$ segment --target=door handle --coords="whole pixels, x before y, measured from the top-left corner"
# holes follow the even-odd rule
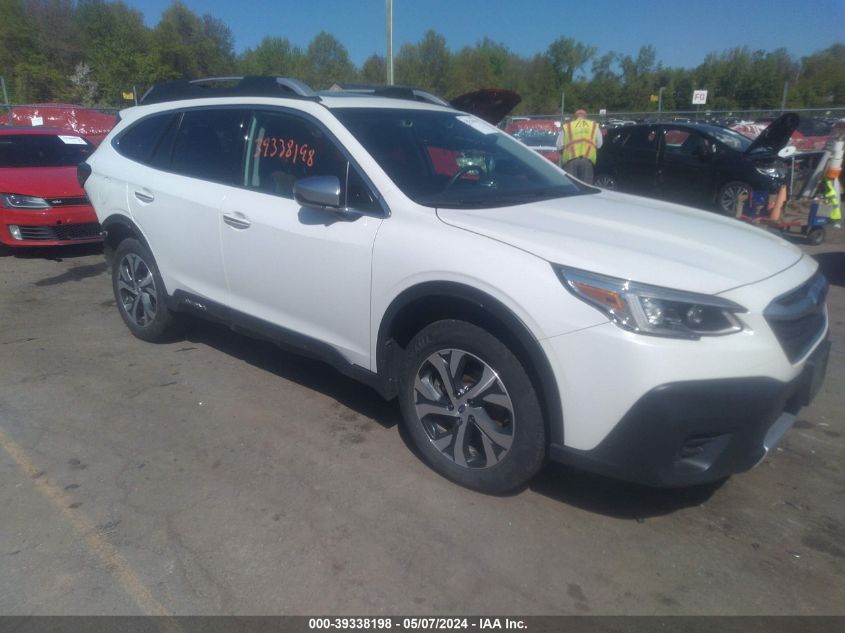
[[[251,224],[247,218],[241,214],[235,214],[223,213],[223,221],[233,228],[241,230],[249,228]]]
[[[142,202],[146,203],[150,203],[154,201],[154,196],[139,191],[135,191],[134,194],[137,199]]]

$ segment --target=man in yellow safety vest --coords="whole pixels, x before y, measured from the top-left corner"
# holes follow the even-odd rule
[[[562,150],[561,157],[561,166],[569,173],[585,183],[592,184],[594,175],[594,167],[597,156],[597,150],[602,146],[602,135],[597,123],[587,119],[587,113],[583,108],[575,111],[575,119],[567,122],[563,125],[557,141],[557,148]]]

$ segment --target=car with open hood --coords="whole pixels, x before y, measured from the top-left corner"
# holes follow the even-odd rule
[[[106,253],[117,310],[130,332],[145,341],[177,337],[191,314],[317,357],[372,389],[366,393],[398,400],[406,435],[433,470],[460,484],[495,494],[522,486],[550,459],[625,479],[661,486],[688,486],[717,480],[752,467],[768,454],[821,386],[829,353],[826,282],[815,261],[789,242],[733,220],[690,208],[587,186],[481,118],[413,96],[318,92],[291,78],[240,78],[224,90],[181,81],[152,88],[139,106],[122,111],[122,120],[78,171],[106,232]]]
[[[81,136],[66,131],[39,127],[0,127],[0,247],[13,248],[54,246],[97,241],[101,240],[100,229],[95,212],[77,179],[77,166],[92,154],[95,148],[93,144]]]
[[[561,149],[556,146],[561,129],[561,121],[546,117],[515,117],[510,119],[504,129],[509,134],[555,164],[559,164],[561,157]]]
[[[601,187],[713,209],[724,214],[734,216],[741,195],[754,191],[776,192],[788,178],[788,166],[777,154],[786,146],[799,123],[798,114],[786,113],[774,121],[753,140],[727,128],[701,123],[657,123],[626,126],[609,131],[597,158],[595,184]]]

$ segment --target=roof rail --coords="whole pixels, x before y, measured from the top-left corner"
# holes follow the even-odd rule
[[[450,104],[443,99],[429,92],[418,88],[403,86],[372,84],[346,83],[335,83],[328,91],[324,91],[320,94],[330,95],[333,92],[356,93],[393,98],[418,101],[449,107]]]
[[[280,97],[305,99],[319,101],[319,96],[308,85],[296,79],[284,77],[260,76],[229,76],[225,77],[212,77],[193,80],[178,80],[155,84],[144,93],[140,100],[141,105],[186,99],[241,96]]]

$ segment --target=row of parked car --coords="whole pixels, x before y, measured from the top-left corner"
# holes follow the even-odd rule
[[[794,114],[788,114],[752,124],[740,122],[696,122],[676,117],[669,120],[650,119],[642,122],[615,120],[602,123],[603,147],[599,150],[595,173],[595,184],[600,187],[683,203],[733,216],[739,200],[754,191],[774,192],[787,182],[795,195],[800,194],[831,135],[845,134],[845,121],[801,118]],[[556,143],[560,130],[560,121],[550,118],[510,117],[502,128],[553,162],[558,163],[561,155]]]
[[[432,469],[463,486],[498,494],[524,485],[548,459],[650,485],[685,486],[714,481],[754,466],[771,450],[822,385],[829,352],[826,282],[815,261],[790,243],[740,222],[675,204],[598,189],[579,182],[492,124],[501,94],[475,115],[422,91],[351,86],[319,93],[292,78],[249,77],[227,81],[171,82],[153,87],[137,107],[129,108],[97,149],[80,136],[46,131],[4,130],[2,232],[6,241],[35,235],[22,229],[55,211],[49,230],[77,222],[65,209],[92,203],[103,234],[117,310],[130,332],[144,341],[171,340],[189,327],[191,317],[207,319],[321,359],[388,399],[398,399],[407,436]],[[644,127],[636,143],[684,153],[692,131]],[[38,188],[26,173],[36,163],[51,173]],[[632,150],[632,126],[607,144]],[[711,148],[688,152],[692,160],[722,160]]]
[[[714,123],[697,123],[676,118],[669,121],[649,120],[639,124],[632,121],[612,120],[601,125],[606,140],[598,156],[595,184],[599,187],[669,200],[734,215],[738,201],[752,191],[774,191],[788,180],[812,170],[814,155],[804,154],[788,162],[777,155],[787,144],[813,149],[832,132],[837,132],[837,121],[803,120],[791,115],[760,123],[729,122],[735,129]],[[73,179],[73,167],[93,151],[94,145],[102,140],[114,124],[115,117],[66,105],[60,106],[16,108],[15,117],[7,120],[14,125],[0,128],[0,193],[4,191],[2,203],[7,210],[0,219],[0,248],[31,245],[46,246],[99,240],[94,211]],[[561,122],[551,118],[510,117],[505,121],[504,130],[557,165],[561,151],[556,147]],[[451,105],[498,125],[519,101],[517,94],[506,90],[481,90],[456,98]],[[334,91],[371,90],[367,85],[337,84]],[[417,90],[415,98],[444,103],[433,95]],[[45,123],[36,127],[19,125],[29,121]],[[472,163],[472,157],[461,157],[461,164]]]

